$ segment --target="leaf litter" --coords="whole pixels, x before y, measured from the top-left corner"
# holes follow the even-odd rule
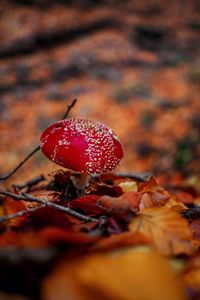
[[[37,285],[37,292],[45,300],[56,299],[55,295],[60,299],[88,300],[97,299],[170,299],[192,299],[191,293],[187,292],[192,289],[196,294],[200,294],[199,265],[198,261],[200,241],[200,227],[194,213],[188,219],[189,212],[196,209],[198,212],[199,191],[193,186],[191,191],[188,184],[177,187],[171,183],[168,188],[159,184],[155,177],[149,177],[145,183],[125,178],[121,179],[113,174],[100,177],[94,177],[84,196],[80,196],[74,199],[70,198],[74,188],[70,184],[70,177],[63,172],[57,171],[44,183],[37,183],[30,190],[27,194],[47,201],[72,210],[90,218],[87,222],[74,216],[69,215],[64,212],[37,202],[14,199],[11,195],[22,195],[14,189],[10,196],[2,196],[0,217],[27,210],[27,214],[1,222],[0,247],[0,260],[7,259],[4,268],[5,278],[11,278],[10,272],[14,268],[12,256],[16,256],[18,269],[27,261],[31,264],[36,261],[45,271],[48,260],[50,274],[41,272],[39,277],[40,285]],[[177,270],[171,262],[172,259],[182,265],[181,270]],[[46,250],[49,254],[45,257],[34,253]],[[21,282],[19,287],[23,294],[28,295]],[[61,182],[60,186],[54,184],[58,177]],[[36,276],[37,272],[33,268],[32,277]],[[63,185],[68,186],[67,192],[63,189]],[[30,211],[34,208],[38,210]]]

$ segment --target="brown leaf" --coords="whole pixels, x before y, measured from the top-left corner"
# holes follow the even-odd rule
[[[139,212],[137,216],[133,219],[130,225],[130,230],[134,232],[139,232],[143,234],[152,241],[153,244],[160,253],[167,255],[177,255],[182,253],[187,254],[191,254],[194,250],[194,245],[191,241],[191,231],[189,225],[185,219],[184,219],[176,212],[167,208],[151,208]]]
[[[185,300],[186,298],[180,283],[171,267],[166,259],[153,252],[141,252],[130,250],[108,255],[95,255],[67,263],[62,262],[50,276],[46,280],[43,285],[43,300],[52,300],[56,299],[63,300],[98,300],[102,299],[111,300],[133,300],[137,299],[146,300]]]
[[[105,196],[100,197],[97,202],[97,206],[101,208],[102,210],[111,215],[115,215],[119,217],[125,218],[127,217],[129,213],[138,211],[138,209],[141,197],[141,194],[137,192],[127,192],[119,197],[115,197]]]
[[[174,198],[176,197],[162,187],[158,185],[156,179],[153,177],[151,177],[148,181],[141,184],[140,185],[138,189],[138,191],[142,194],[141,199],[141,201],[139,207],[140,210],[153,207],[160,207],[165,206],[168,201],[172,198]]]

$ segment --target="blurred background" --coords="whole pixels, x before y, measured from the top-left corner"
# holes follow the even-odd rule
[[[118,170],[124,171],[151,172],[158,176],[177,174],[189,176],[199,173],[200,135],[200,5],[198,0],[139,1],[101,0],[75,0],[71,1],[53,0],[0,0],[0,7],[0,173],[8,171],[21,160],[38,144],[41,132],[52,122],[61,118],[72,99],[78,98],[78,103],[72,111],[70,116],[95,119],[103,122],[114,129],[124,145],[125,157]],[[38,152],[7,184],[27,180],[42,173],[47,174],[59,168]]]

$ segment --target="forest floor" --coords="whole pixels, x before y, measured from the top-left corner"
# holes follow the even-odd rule
[[[41,153],[37,153],[10,179],[1,183],[0,192],[3,196],[2,187],[15,193],[7,196],[1,207],[0,220],[3,215],[28,210],[22,217],[14,218],[2,224],[0,239],[0,290],[0,299],[85,300],[103,299],[110,300],[156,299],[195,300],[200,299],[200,256],[198,251],[200,244],[200,223],[199,219],[200,187],[199,179],[200,159],[200,22],[199,18],[200,8],[198,1],[129,1],[111,0],[87,1],[1,0],[0,9],[0,174],[5,173],[14,167],[39,143],[41,132],[54,121],[61,119],[68,105],[75,97],[79,100],[70,113],[70,117],[80,117],[101,121],[113,129],[120,138],[124,148],[125,156],[117,171],[124,172],[150,173],[155,176],[144,182],[110,175],[94,180],[85,197],[63,202],[66,197],[63,184],[70,184],[67,196],[73,198],[75,191],[68,175],[54,172],[61,168],[51,162]],[[39,208],[34,201],[26,202],[29,195],[41,198],[74,210],[92,219],[87,222],[46,207]],[[21,184],[42,174],[47,180],[36,185],[11,188],[13,184]],[[24,199],[17,202],[12,199],[20,192],[28,192]],[[64,292],[67,285],[68,295]],[[130,267],[134,265],[135,273]]]

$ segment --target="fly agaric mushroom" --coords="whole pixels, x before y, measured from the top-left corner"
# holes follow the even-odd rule
[[[57,164],[73,171],[73,182],[76,187],[80,191],[84,189],[88,182],[89,175],[98,174],[109,172],[116,168],[123,157],[123,148],[118,138],[112,130],[101,123],[93,120],[75,118],[73,119],[67,119],[55,122],[47,128],[44,131],[41,136],[41,142],[40,146],[42,151],[49,159]]]

